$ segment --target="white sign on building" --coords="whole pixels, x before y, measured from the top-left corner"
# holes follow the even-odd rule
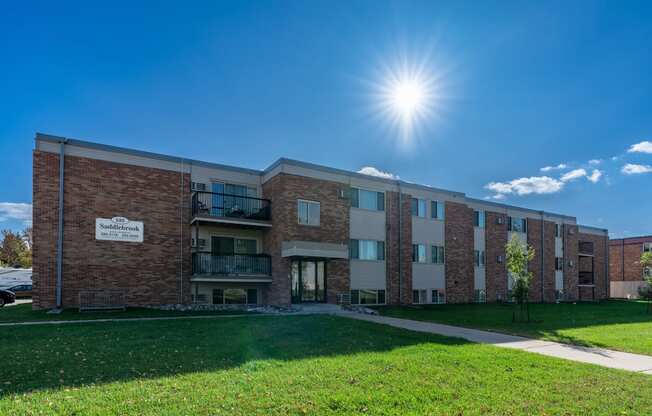
[[[110,219],[96,218],[96,240],[120,241],[127,242],[143,242],[144,226],[142,221],[131,221],[123,217],[114,217]]]

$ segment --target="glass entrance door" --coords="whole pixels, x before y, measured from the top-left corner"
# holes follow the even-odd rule
[[[325,289],[325,261],[317,260],[296,260],[292,262],[291,270],[292,281],[291,286],[292,303],[315,302],[326,302]]]

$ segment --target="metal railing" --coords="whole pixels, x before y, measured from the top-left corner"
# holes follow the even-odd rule
[[[581,285],[589,285],[594,284],[594,273],[592,272],[584,272],[580,271],[579,274],[579,278],[578,283]]]
[[[578,244],[578,248],[579,254],[583,254],[592,255],[594,254],[594,247],[593,242],[581,241]]]
[[[268,221],[271,220],[271,202],[266,199],[222,193],[218,193],[197,191],[192,194],[192,212],[193,216],[201,216],[220,217],[237,218]]]
[[[126,307],[125,291],[121,290],[103,289],[95,289],[91,290],[83,290],[79,291],[79,311],[92,310],[117,309],[125,309]]]
[[[264,254],[215,254],[208,252],[197,252],[192,254],[192,270],[193,274],[208,274],[233,276],[242,275],[258,275],[271,276],[271,256]]]

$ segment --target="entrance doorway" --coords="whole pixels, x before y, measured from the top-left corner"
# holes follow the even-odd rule
[[[292,303],[317,302],[326,302],[326,281],[325,277],[326,271],[326,265],[324,260],[306,260],[302,259],[292,261],[291,266],[291,291]]]

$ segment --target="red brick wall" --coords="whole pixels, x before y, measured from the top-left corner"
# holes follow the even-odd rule
[[[564,288],[565,298],[568,300],[578,300],[578,240],[578,227],[575,225],[570,225],[566,224],[563,226],[564,240]],[[569,261],[573,261],[573,267],[570,266]]]
[[[530,287],[529,298],[530,302],[555,302],[555,223],[548,221],[543,221],[543,231],[542,228],[542,221],[537,219],[528,218],[528,222],[527,235],[528,245],[533,247],[535,252],[535,256],[528,266],[533,275]],[[543,274],[542,271],[542,256],[543,258]]]
[[[113,289],[125,291],[128,306],[136,306],[190,302],[190,247],[189,202],[190,178],[188,174],[66,155],[64,177],[64,230],[62,298],[64,307],[78,306],[79,291],[89,289]],[[56,247],[58,232],[58,219],[59,155],[35,150],[33,155],[34,253],[34,298],[33,305],[35,309],[55,307],[56,263]],[[144,243],[130,243],[95,240],[95,218],[111,218],[116,216],[144,222]]]
[[[386,240],[387,302],[391,304],[397,304],[401,303],[408,304],[412,304],[412,232],[411,195],[405,194],[402,195],[402,218],[400,230],[401,250],[402,298],[399,302],[399,254],[399,196],[398,192],[386,192],[386,219],[387,229]]]
[[[639,281],[643,280],[643,269],[640,263],[640,258],[643,252],[643,244],[646,242],[652,242],[652,237],[647,238],[620,239],[611,241],[609,247],[609,259],[610,281]]]
[[[606,249],[606,244],[608,244],[608,240],[607,236],[602,236],[591,234],[578,233],[578,241],[588,241],[593,242],[594,252],[594,262],[593,267],[594,273],[595,295],[595,299],[604,299],[608,298],[609,284],[608,286],[606,267],[606,258],[607,254]],[[582,288],[581,299],[584,300],[591,300],[593,295],[591,288]],[[579,267],[579,261],[575,263]]]
[[[507,217],[503,214],[488,211],[485,213],[486,223],[485,233],[486,257],[486,292],[487,302],[496,302],[499,298],[505,301],[507,293],[507,274],[505,261],[498,263],[498,256],[502,256],[505,260],[505,246],[507,243],[508,234],[507,227]],[[502,218],[502,224],[498,224],[498,218]]]
[[[263,184],[263,197],[271,200],[273,227],[264,234],[264,251],[272,255],[272,282],[263,295],[265,303],[275,304],[289,304],[291,300],[291,278],[290,273],[291,259],[281,257],[282,242],[292,240],[344,244],[348,246],[349,240],[349,201],[340,197],[340,191],[346,186],[335,182],[281,173]],[[329,260],[327,267],[327,302],[336,303],[336,294],[349,291],[350,283],[349,264],[348,260]],[[315,227],[298,224],[297,199],[303,199],[320,202],[320,227]]]
[[[450,303],[465,303],[474,301],[474,271],[473,256],[474,242],[473,219],[473,209],[463,204],[452,202],[445,202],[445,249],[446,301]]]

